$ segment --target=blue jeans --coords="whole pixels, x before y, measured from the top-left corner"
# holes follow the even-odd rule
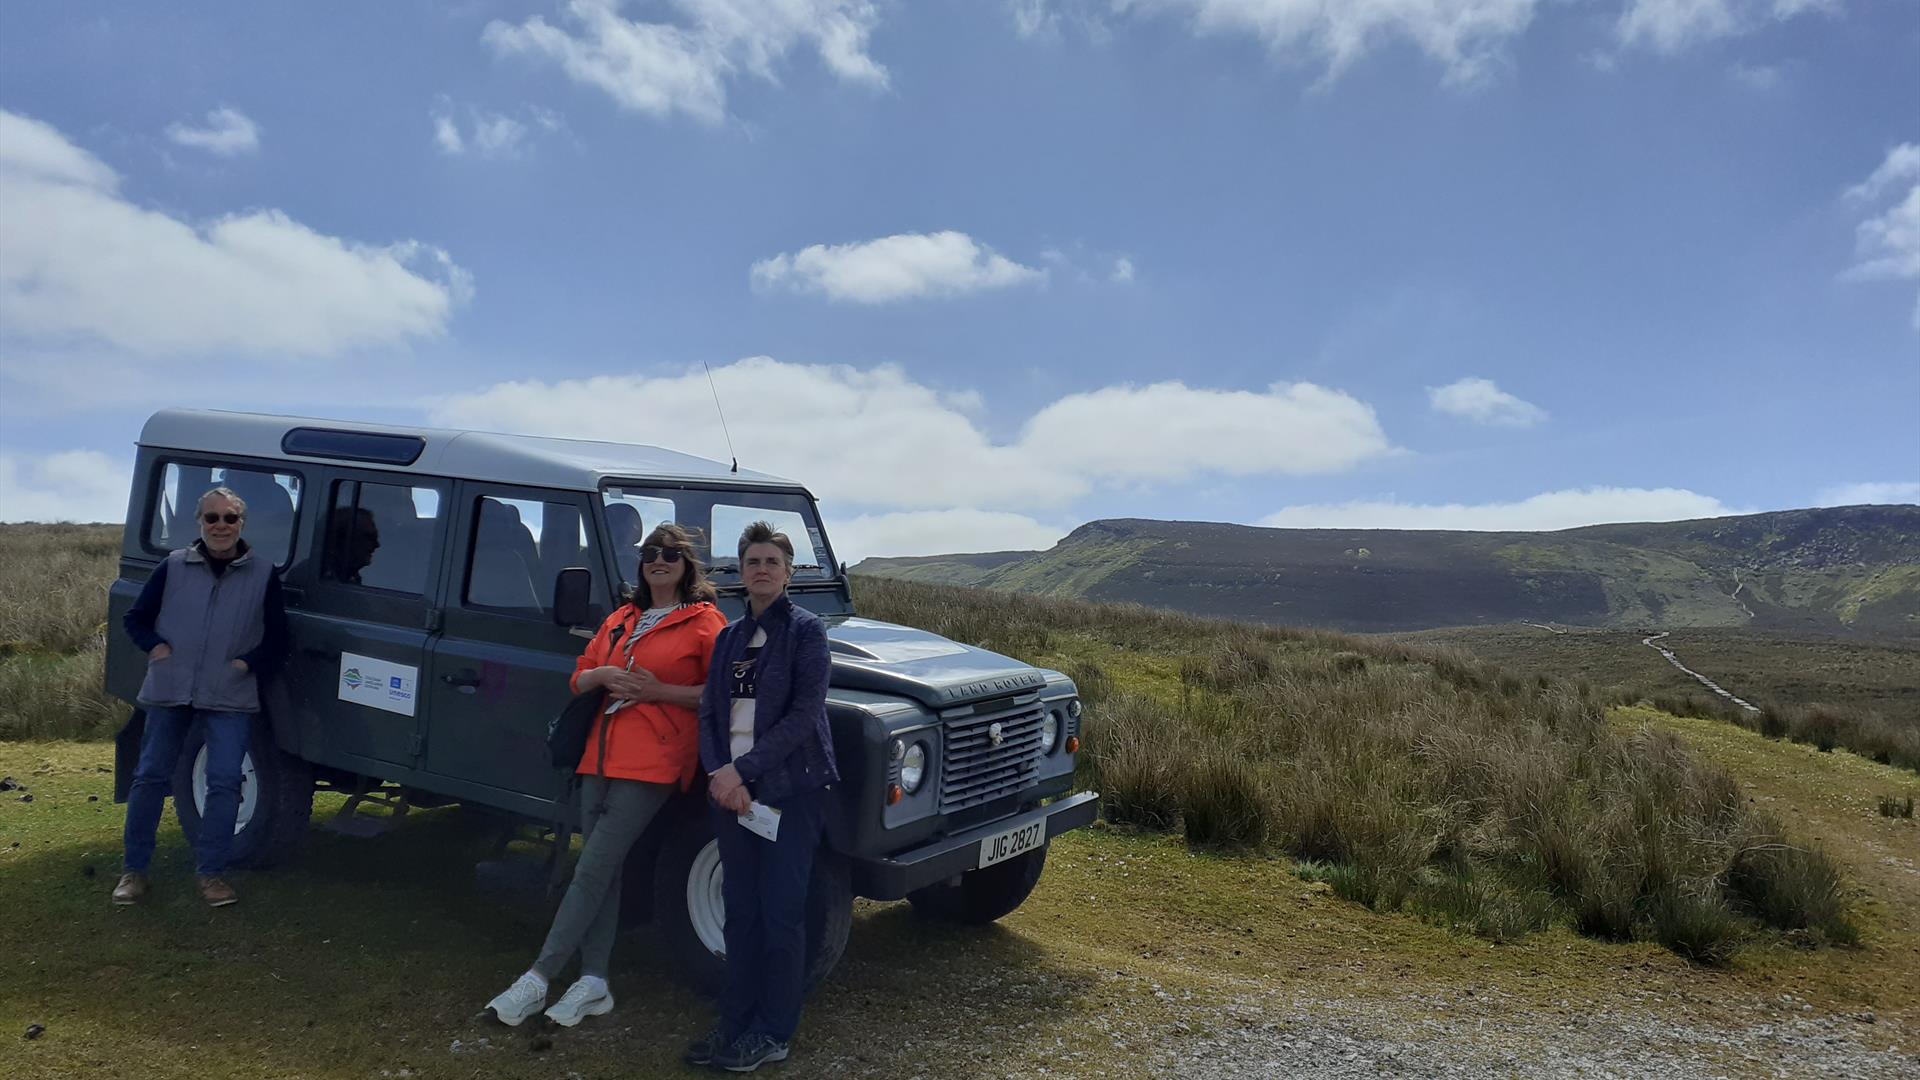
[[[776,841],[769,841],[743,828],[733,813],[710,806],[723,866],[724,934],[727,951],[725,987],[720,1000],[720,1027],[728,1037],[757,1031],[784,1042],[791,1039],[797,1027],[803,999],[807,955],[806,912],[812,862],[823,833],[829,792],[817,789],[776,804],[782,815]]]
[[[146,873],[155,849],[158,824],[186,735],[197,720],[203,727],[207,757],[207,791],[197,843],[198,873],[204,876],[224,875],[241,795],[242,768],[252,716],[247,713],[200,711],[187,706],[147,706],[139,760],[128,796],[124,836],[124,866],[127,871]],[[175,798],[192,798],[191,791],[175,793]]]

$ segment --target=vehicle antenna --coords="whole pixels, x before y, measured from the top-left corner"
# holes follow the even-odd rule
[[[729,449],[729,453],[732,460],[732,472],[738,474],[738,459],[733,447],[724,414],[717,391],[717,387],[713,378],[709,365],[703,360],[703,367],[708,375],[710,387],[716,404],[716,411],[719,415],[723,430]]]

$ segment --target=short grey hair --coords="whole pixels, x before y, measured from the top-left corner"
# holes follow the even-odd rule
[[[756,544],[771,544],[782,552],[786,566],[792,568],[795,557],[795,549],[790,538],[785,533],[779,531],[770,523],[763,520],[753,522],[744,529],[738,542],[738,556],[742,562],[747,549]]]
[[[238,494],[227,486],[220,486],[205,492],[199,499],[197,506],[197,511],[204,511],[205,503],[210,499],[218,497],[227,500],[243,519],[246,515],[246,501]]]

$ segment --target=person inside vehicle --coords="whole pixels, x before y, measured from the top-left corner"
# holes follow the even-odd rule
[[[380,545],[379,531],[373,514],[370,510],[338,505],[330,511],[325,549],[330,556],[329,575],[336,580],[352,584],[361,584],[361,571],[370,566]]]
[[[794,548],[791,539],[763,520],[747,527],[738,543],[739,565],[749,610],[720,634],[700,708],[700,751],[724,873],[726,979],[715,1027],[688,1047],[684,1061],[742,1072],[787,1058],[802,1008],[806,962],[805,914],[812,864],[829,808],[828,786],[839,779],[825,710],[831,661],[824,623],[785,594],[793,572]],[[771,838],[746,827],[750,812],[756,821],[775,820]]]
[[[206,791],[196,843],[199,893],[209,906],[224,907],[239,899],[225,875],[241,794],[242,768],[253,718],[260,710],[260,680],[280,669],[287,651],[287,622],[279,577],[269,556],[256,557],[241,535],[246,522],[246,502],[228,487],[206,491],[198,501],[199,539],[167,556],[155,569],[122,620],[126,634],[148,656],[147,671],[137,698],[145,713],[139,758],[128,796],[124,832],[124,871],[111,894],[115,904],[137,904],[149,891],[148,868],[155,849],[158,823],[185,740],[194,723],[202,727],[206,754]],[[193,793],[174,791],[175,798],[191,798]]]
[[[605,508],[606,517],[617,565],[624,585],[637,585],[639,579],[638,546],[643,525],[641,515],[635,507],[621,502],[608,502]]]
[[[577,694],[604,690],[604,702],[576,771],[580,773],[583,847],[569,885],[534,965],[486,1005],[500,1021],[515,1027],[546,1005],[549,984],[577,953],[580,976],[544,1014],[565,1027],[613,1009],[608,978],[620,907],[622,871],[630,849],[672,794],[690,789],[698,773],[697,709],[716,639],[727,621],[713,603],[715,591],[705,577],[691,534],[675,524],[663,524],[647,535],[638,552],[644,581],[631,600],[606,619],[577,662],[571,686]]]

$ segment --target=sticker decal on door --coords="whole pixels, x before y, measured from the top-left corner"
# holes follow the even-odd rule
[[[347,652],[342,652],[337,696],[341,700],[411,717],[415,715],[418,668]]]

